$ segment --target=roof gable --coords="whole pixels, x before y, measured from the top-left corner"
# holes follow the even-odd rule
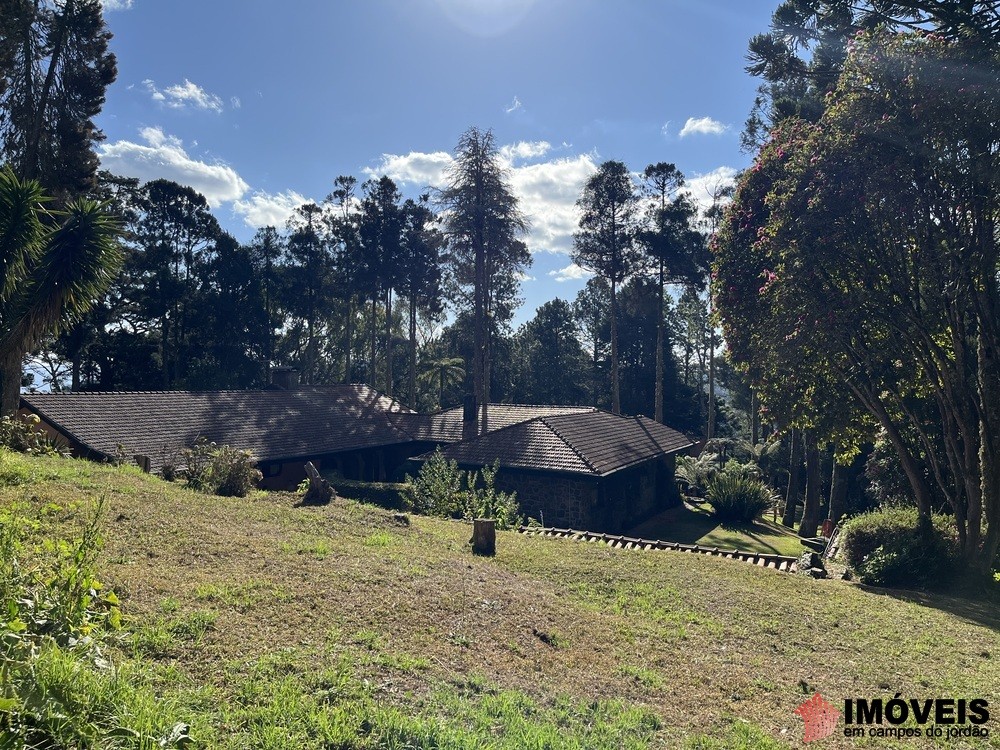
[[[623,417],[596,410],[586,412],[537,417],[527,422],[500,429],[471,440],[456,443],[443,450],[445,457],[469,465],[488,465],[497,460],[502,467],[564,472],[594,476],[604,476],[654,458],[683,450],[693,443],[682,434],[645,417]]]

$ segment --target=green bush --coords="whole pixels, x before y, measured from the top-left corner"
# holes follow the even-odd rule
[[[458,469],[457,462],[446,460],[439,447],[423,465],[414,479],[407,475],[406,480],[409,485],[410,504],[414,511],[422,514],[458,518],[463,516],[465,504],[463,486],[465,472]]]
[[[470,472],[459,469],[456,461],[448,461],[438,448],[428,461],[424,463],[415,479],[408,476],[410,505],[417,513],[454,518],[494,518],[498,529],[508,529],[519,525],[521,521],[515,493],[499,492],[495,486],[495,478],[498,471],[498,464]]]
[[[20,414],[12,416],[5,416],[0,419],[0,446],[14,452],[38,455],[67,455],[68,451],[45,433],[39,429],[40,419],[36,414]]]
[[[219,446],[200,437],[192,447],[184,450],[182,454],[185,465],[183,472],[189,487],[204,492],[221,496],[244,497],[254,490],[262,477],[262,473],[257,469],[250,452],[238,450],[226,445]]]
[[[761,481],[740,471],[722,471],[708,482],[706,490],[706,499],[713,509],[714,513],[720,520],[735,523],[751,523],[765,510],[771,507],[776,501],[773,491]]]
[[[922,533],[919,527],[919,514],[913,507],[889,507],[863,514],[848,520],[842,527],[841,549],[846,563],[856,572],[863,583],[879,586],[923,586],[943,583],[960,563],[955,539],[952,519],[945,516],[934,516],[928,532]]]

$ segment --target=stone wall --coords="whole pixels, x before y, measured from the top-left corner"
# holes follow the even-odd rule
[[[496,478],[497,489],[515,493],[524,519],[531,517],[549,527],[621,533],[680,502],[674,476],[674,458],[667,456],[624,470],[602,479],[578,477],[558,474],[501,469]]]
[[[496,487],[505,492],[516,492],[521,512],[525,519],[532,518],[549,527],[570,528],[587,531],[592,524],[598,493],[597,481],[552,473],[548,474],[522,472],[512,469],[501,469],[496,476]]]

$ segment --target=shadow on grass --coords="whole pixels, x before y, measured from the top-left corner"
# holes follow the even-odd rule
[[[715,547],[773,554],[792,555],[802,554],[803,548],[794,534],[773,525],[759,520],[749,525],[723,525],[706,509],[683,505],[660,514],[627,532],[628,536]]]
[[[888,597],[943,611],[970,623],[981,625],[1000,631],[1000,583],[992,583],[956,586],[949,589],[951,593],[945,594],[936,591],[883,588],[859,584],[858,587],[871,594]]]

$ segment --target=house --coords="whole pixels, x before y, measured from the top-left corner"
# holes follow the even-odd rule
[[[110,461],[122,452],[135,458],[146,471],[160,472],[166,464],[179,465],[182,450],[200,438],[251,452],[264,476],[260,486],[267,489],[291,490],[305,478],[304,463],[311,460],[321,471],[338,473],[348,479],[383,480],[394,477],[412,456],[424,457],[437,446],[468,468],[500,462],[499,487],[517,492],[524,513],[553,525],[610,530],[631,526],[678,500],[673,478],[673,454],[690,446],[688,438],[644,417],[619,417],[588,407],[489,404],[485,428],[476,411],[460,407],[429,415],[419,414],[365,385],[299,386],[289,381],[286,386],[257,391],[183,391],[43,393],[21,395],[21,411],[38,415],[41,428],[82,457]]]
[[[416,413],[365,385],[333,385],[250,391],[191,391],[91,392],[21,395],[21,410],[37,414],[46,433],[68,445],[75,455],[98,460],[113,459],[121,445],[128,456],[135,456],[147,471],[159,472],[165,463],[177,463],[181,450],[200,438],[252,452],[263,474],[263,488],[289,490],[305,478],[304,463],[310,460],[320,468],[340,471],[346,478],[379,480],[412,454],[413,437],[394,420],[395,415]]]
[[[680,502],[674,478],[674,456],[693,445],[685,435],[645,417],[623,417],[592,409],[570,413],[539,416],[445,447],[442,455],[468,470],[498,463],[497,489],[516,492],[522,513],[548,526],[621,532]],[[428,460],[429,453],[418,458]]]

